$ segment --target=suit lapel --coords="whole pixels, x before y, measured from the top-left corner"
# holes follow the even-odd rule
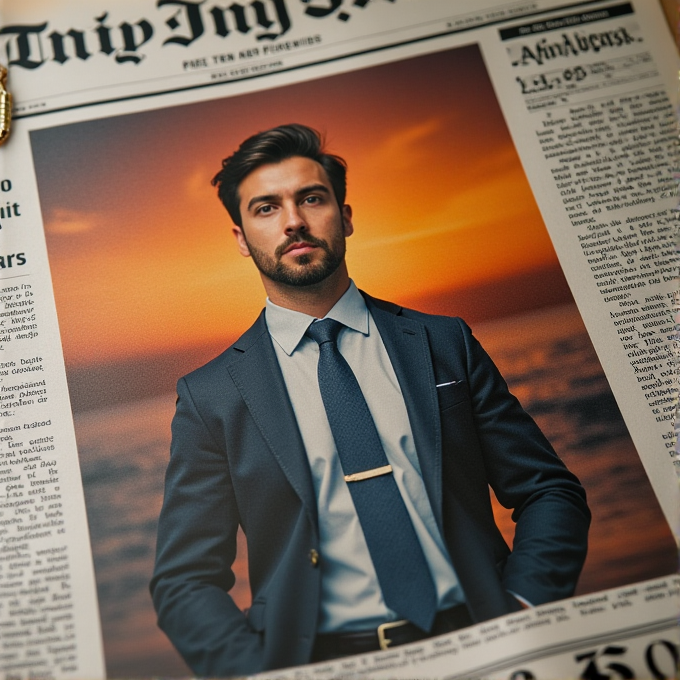
[[[239,353],[228,367],[229,372],[260,432],[291,485],[302,501],[314,526],[317,526],[317,505],[308,460],[285,384],[265,321],[263,312],[253,326],[234,344],[233,349]]]
[[[442,450],[440,416],[428,336],[424,324],[397,314],[400,308],[393,305],[379,306],[379,302],[365,295],[371,313],[380,333],[402,391],[408,414],[423,478],[437,524],[443,536],[442,505],[442,470],[441,466]]]

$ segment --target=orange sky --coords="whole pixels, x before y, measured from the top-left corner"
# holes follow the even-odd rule
[[[264,294],[253,264],[236,253],[228,216],[209,183],[224,158],[249,134],[284,122],[303,122],[326,132],[329,149],[345,157],[349,165],[348,201],[354,209],[355,233],[348,243],[349,270],[359,286],[375,295],[397,301],[468,286],[553,264],[556,258],[501,115],[478,50],[472,46],[252,94],[33,132],[32,139],[54,284],[66,358],[71,365],[86,365],[219,341],[230,342],[249,326],[263,304]]]

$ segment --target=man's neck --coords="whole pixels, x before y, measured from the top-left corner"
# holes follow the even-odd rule
[[[276,283],[262,276],[263,284],[270,301],[279,306],[296,311],[318,318],[324,318],[349,287],[350,281],[344,261],[337,271],[320,283],[308,286],[290,286]]]

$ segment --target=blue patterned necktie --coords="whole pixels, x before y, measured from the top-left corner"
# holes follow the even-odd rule
[[[322,398],[341,464],[366,541],[386,605],[400,616],[410,621],[425,631],[430,631],[436,612],[436,590],[426,559],[381,443],[377,430],[356,377],[337,347],[337,336],[343,325],[332,318],[310,324],[306,334],[319,344],[318,380]]]

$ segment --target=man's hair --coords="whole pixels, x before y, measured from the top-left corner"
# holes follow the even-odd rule
[[[337,202],[340,207],[344,206],[346,194],[346,162],[341,157],[324,152],[324,140],[318,131],[300,124],[287,124],[261,132],[246,139],[232,155],[222,161],[222,168],[212,180],[212,185],[218,187],[218,195],[236,226],[243,226],[239,207],[240,199],[238,188],[242,181],[252,172],[261,166],[279,162],[297,156],[309,158],[319,163],[326,172],[332,187]]]

